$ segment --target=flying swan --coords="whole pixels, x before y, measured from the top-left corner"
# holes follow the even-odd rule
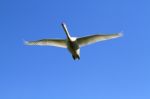
[[[54,46],[63,48],[67,48],[70,52],[71,53],[74,60],[78,59],[79,61],[80,57],[80,47],[81,47],[91,44],[101,41],[110,39],[117,38],[122,36],[122,33],[112,34],[106,34],[108,35],[104,34],[106,35],[99,34],[93,35],[82,37],[76,38],[78,37],[71,37],[69,32],[67,28],[67,25],[64,23],[62,23],[62,26],[64,30],[67,37],[66,39],[43,39],[35,41],[25,41],[25,44],[28,45],[34,45],[49,46]]]

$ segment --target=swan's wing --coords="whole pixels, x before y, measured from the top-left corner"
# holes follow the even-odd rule
[[[117,34],[113,34],[103,35],[97,34],[99,35],[93,35],[79,38],[77,38],[77,41],[80,47],[88,45],[94,43],[101,41],[110,39],[117,38],[123,35],[121,34],[123,33],[119,33]]]
[[[60,39],[40,39],[42,40],[32,41],[25,41],[25,44],[28,45],[34,45],[47,46],[53,46],[65,48],[67,47],[66,42],[66,40]]]

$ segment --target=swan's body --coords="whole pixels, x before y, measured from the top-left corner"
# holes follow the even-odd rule
[[[96,42],[110,39],[120,37],[121,35],[121,33],[116,34],[102,35],[99,34],[95,35],[88,36],[79,38],[73,37],[70,36],[69,32],[65,23],[62,23],[62,26],[66,34],[67,38],[65,39],[44,39],[36,41],[26,41],[25,43],[28,45],[41,45],[50,46],[54,46],[58,47],[67,48],[70,52],[71,53],[74,60],[76,59],[80,59],[80,47],[88,45],[93,43],[97,43]]]

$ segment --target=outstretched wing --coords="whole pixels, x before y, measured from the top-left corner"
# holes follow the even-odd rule
[[[53,46],[65,48],[67,47],[66,42],[66,40],[60,39],[41,39],[43,40],[31,41],[25,41],[25,44],[28,45],[34,45],[47,46]]]
[[[113,34],[103,35],[97,34],[99,35],[93,35],[79,38],[77,38],[77,41],[80,47],[88,45],[94,43],[101,41],[110,39],[117,38],[123,35],[121,34],[123,33],[119,33],[117,34]]]

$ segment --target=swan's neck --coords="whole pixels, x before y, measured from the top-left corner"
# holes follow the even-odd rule
[[[62,23],[62,26],[68,39],[71,40],[71,36],[70,36],[69,32],[65,23]]]

